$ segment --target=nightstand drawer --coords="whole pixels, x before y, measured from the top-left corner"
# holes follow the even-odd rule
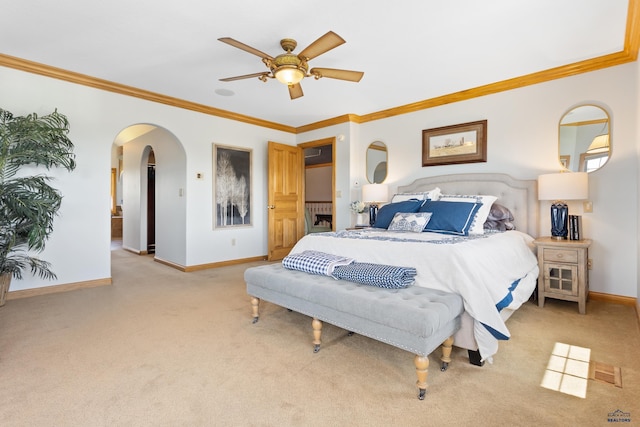
[[[578,261],[578,251],[570,249],[561,249],[543,248],[543,260],[546,261],[558,262],[577,263]]]

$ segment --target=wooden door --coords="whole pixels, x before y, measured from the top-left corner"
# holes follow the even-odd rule
[[[303,176],[304,168],[302,149],[298,147],[273,142],[269,142],[268,147],[268,260],[281,260],[288,254],[295,244],[304,234],[304,206],[303,202],[304,192]]]

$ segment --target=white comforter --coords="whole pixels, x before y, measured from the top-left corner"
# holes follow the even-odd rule
[[[533,237],[518,231],[485,234],[481,236],[462,237],[426,232],[420,233],[394,232],[374,229],[357,231],[342,231],[334,233],[316,233],[307,235],[296,244],[291,253],[313,250],[354,258],[357,262],[368,262],[416,268],[417,273],[415,285],[457,293],[463,297],[465,309],[474,320],[474,334],[483,360],[490,359],[497,351],[497,339],[509,339],[510,334],[496,307],[501,302],[506,302],[510,309],[517,309],[530,295],[511,299],[518,289],[511,289],[514,282],[529,274],[538,274],[537,260],[532,250]]]

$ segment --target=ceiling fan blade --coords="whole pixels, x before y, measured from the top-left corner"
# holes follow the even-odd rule
[[[327,68],[312,68],[309,73],[317,77],[318,78],[323,77],[344,80],[356,82],[360,81],[364,74],[364,72],[337,69]]]
[[[307,61],[312,59],[346,42],[345,40],[335,33],[330,31],[324,35],[319,38],[298,54],[298,57]]]
[[[290,97],[292,100],[303,96],[303,92],[300,84],[298,82],[297,84],[288,86],[290,95]]]
[[[226,82],[238,80],[251,78],[256,77],[260,78],[261,80],[264,78],[263,82],[264,81],[266,81],[266,77],[269,76],[269,72],[258,72],[260,73],[255,73],[251,74],[232,77],[220,79],[218,80]]]
[[[270,60],[274,60],[271,56],[259,50],[238,41],[232,38],[226,37],[217,39],[220,41],[255,55],[262,58],[266,58]]]

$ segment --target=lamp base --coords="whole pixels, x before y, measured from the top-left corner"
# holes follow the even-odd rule
[[[566,203],[562,202],[554,202],[551,206],[550,212],[551,214],[551,237],[557,240],[562,240],[567,239],[568,231],[568,207]]]
[[[369,207],[369,224],[372,228],[374,225],[376,220],[378,208],[378,204],[370,204]]]

